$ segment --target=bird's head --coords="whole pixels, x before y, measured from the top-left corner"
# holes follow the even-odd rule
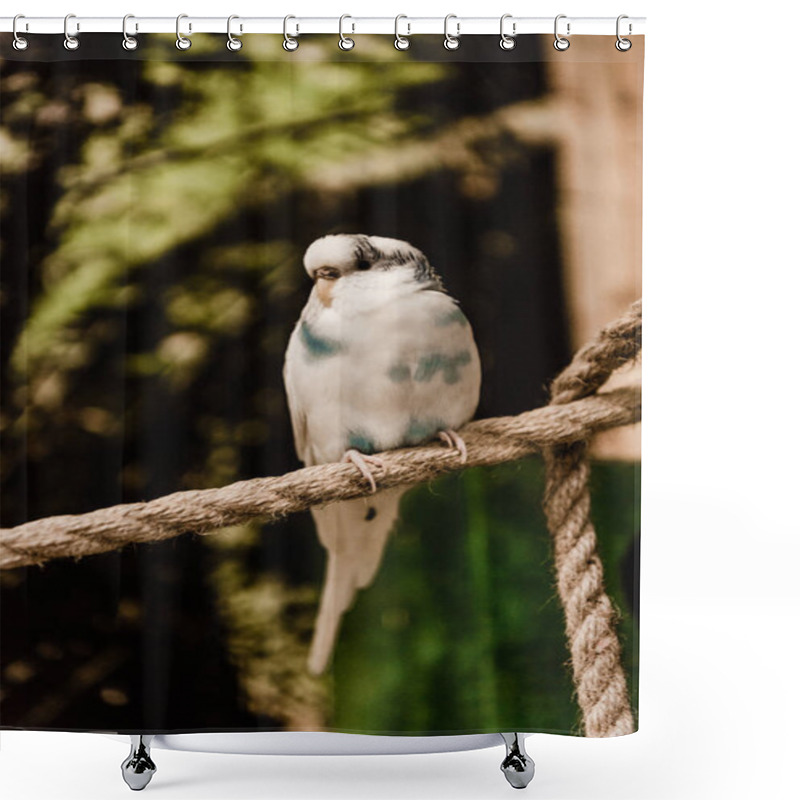
[[[339,284],[362,282],[366,273],[402,272],[405,277],[431,288],[441,288],[441,280],[422,252],[405,241],[383,237],[358,234],[334,234],[316,240],[307,249],[304,258],[305,269],[315,282],[317,294],[325,305],[330,305],[334,288]]]

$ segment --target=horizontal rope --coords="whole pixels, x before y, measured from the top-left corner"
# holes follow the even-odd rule
[[[0,530],[0,569],[43,563],[57,557],[80,557],[115,550],[131,543],[161,541],[187,532],[204,533],[260,518],[267,522],[322,504],[369,495],[369,487],[353,464],[333,463],[299,469],[281,476],[246,480],[220,488],[177,492],[152,501],[119,505],[82,514],[51,517]],[[641,396],[638,386],[601,393],[561,405],[552,405],[509,417],[500,417],[473,421],[459,431],[467,447],[467,462],[462,465],[456,452],[438,443],[381,453],[386,469],[377,480],[379,489],[421,483],[465,467],[494,465],[528,456],[545,449],[585,441],[600,431],[637,422],[641,415]]]

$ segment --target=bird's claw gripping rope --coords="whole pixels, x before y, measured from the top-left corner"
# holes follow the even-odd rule
[[[386,471],[386,464],[381,458],[364,454],[354,448],[346,451],[342,459],[343,462],[352,463],[359,471],[369,484],[373,494],[377,492],[377,487],[372,467],[375,471],[382,472]]]
[[[455,449],[459,455],[459,459],[462,464],[466,464],[467,460],[467,451],[465,443],[459,434],[452,430],[447,430],[439,431],[438,437],[448,445],[448,447]]]

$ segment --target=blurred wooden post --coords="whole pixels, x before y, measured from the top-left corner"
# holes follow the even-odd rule
[[[614,48],[614,37],[586,37],[576,40],[567,52],[547,54],[547,71],[550,88],[550,102],[557,108],[558,124],[557,149],[558,213],[563,253],[565,288],[573,350],[592,338],[602,326],[619,316],[641,294],[642,144],[643,41],[637,37],[634,47],[640,50],[621,54]],[[640,457],[640,425],[607,432],[596,438],[593,450],[598,457],[635,459]],[[612,379],[616,385],[641,378],[630,371]]]

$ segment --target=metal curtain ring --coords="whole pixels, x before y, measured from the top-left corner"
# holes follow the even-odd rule
[[[353,39],[344,35],[343,30],[344,19],[353,19],[349,14],[345,14],[340,17],[339,26],[339,33],[340,39],[338,44],[341,50],[348,51],[354,48],[355,44]],[[350,23],[352,28],[351,32],[355,32],[355,27],[354,23]]]
[[[180,29],[180,24],[182,19],[188,18],[188,14],[179,14],[176,19],[176,47],[180,50],[188,50],[191,46],[191,40],[182,35]],[[189,33],[191,33],[191,22],[189,25]]]
[[[620,30],[620,24],[623,19],[629,19],[628,15],[621,15],[617,18],[616,25],[616,36],[617,40],[615,44],[616,49],[621,52],[625,52],[631,49],[632,43],[629,39],[621,37]],[[632,27],[630,23],[628,25],[628,34],[630,35],[632,31]]]
[[[231,30],[231,24],[234,19],[239,19],[238,15],[232,15],[228,17],[227,26],[227,32],[228,40],[226,45],[229,50],[233,52],[240,50],[242,47],[242,40],[233,36]],[[240,34],[242,31],[242,27],[240,24]]]
[[[123,37],[121,45],[125,50],[132,51],[138,47],[138,41],[134,36],[130,36],[127,31],[127,23],[129,19],[135,19],[134,15],[130,14],[126,14],[123,18],[122,25],[122,33]],[[134,29],[138,31],[138,25],[137,23]]]
[[[500,48],[507,51],[513,49],[516,45],[516,23],[512,21],[512,32],[510,36],[504,32],[505,19],[513,19],[513,15],[509,14],[503,14],[500,19],[500,39],[499,44]]]
[[[25,19],[24,15],[19,14],[14,16],[12,26],[13,40],[12,45],[16,51],[23,51],[27,49],[29,45],[29,43],[27,39],[19,35],[17,27],[18,25],[18,20]],[[28,27],[27,22],[25,25],[26,31]]]
[[[299,41],[295,38],[291,37],[288,32],[288,24],[289,20],[294,20],[297,18],[291,14],[284,17],[283,30],[284,39],[283,44],[283,48],[288,52],[294,52],[299,46]],[[299,26],[296,26],[296,36],[299,32]]]
[[[449,14],[445,17],[444,24],[444,39],[443,46],[448,50],[452,51],[458,49],[460,45],[459,34],[460,36],[460,22],[459,22],[456,14]],[[449,33],[448,27],[450,19],[456,19],[456,35],[453,35]]]
[[[76,18],[76,14],[67,14],[64,19],[64,40],[63,44],[64,48],[70,51],[74,51],[78,49],[80,43],[77,37],[70,34],[68,28],[69,20]],[[79,30],[79,24],[76,22],[76,34]]]
[[[406,15],[400,14],[395,19],[395,38],[394,47],[399,51],[406,51],[410,46],[410,41],[407,37],[411,35],[410,27],[410,23],[407,21],[407,32],[405,37],[401,36],[399,32],[399,21],[402,19],[409,19]]]
[[[559,25],[559,20],[568,18],[565,14],[560,14],[555,17],[554,26],[554,46],[556,50],[562,52],[568,49],[570,45],[570,43],[568,39],[561,36],[558,29]],[[569,36],[571,32],[571,26],[570,22],[567,22],[566,29],[567,36]]]

